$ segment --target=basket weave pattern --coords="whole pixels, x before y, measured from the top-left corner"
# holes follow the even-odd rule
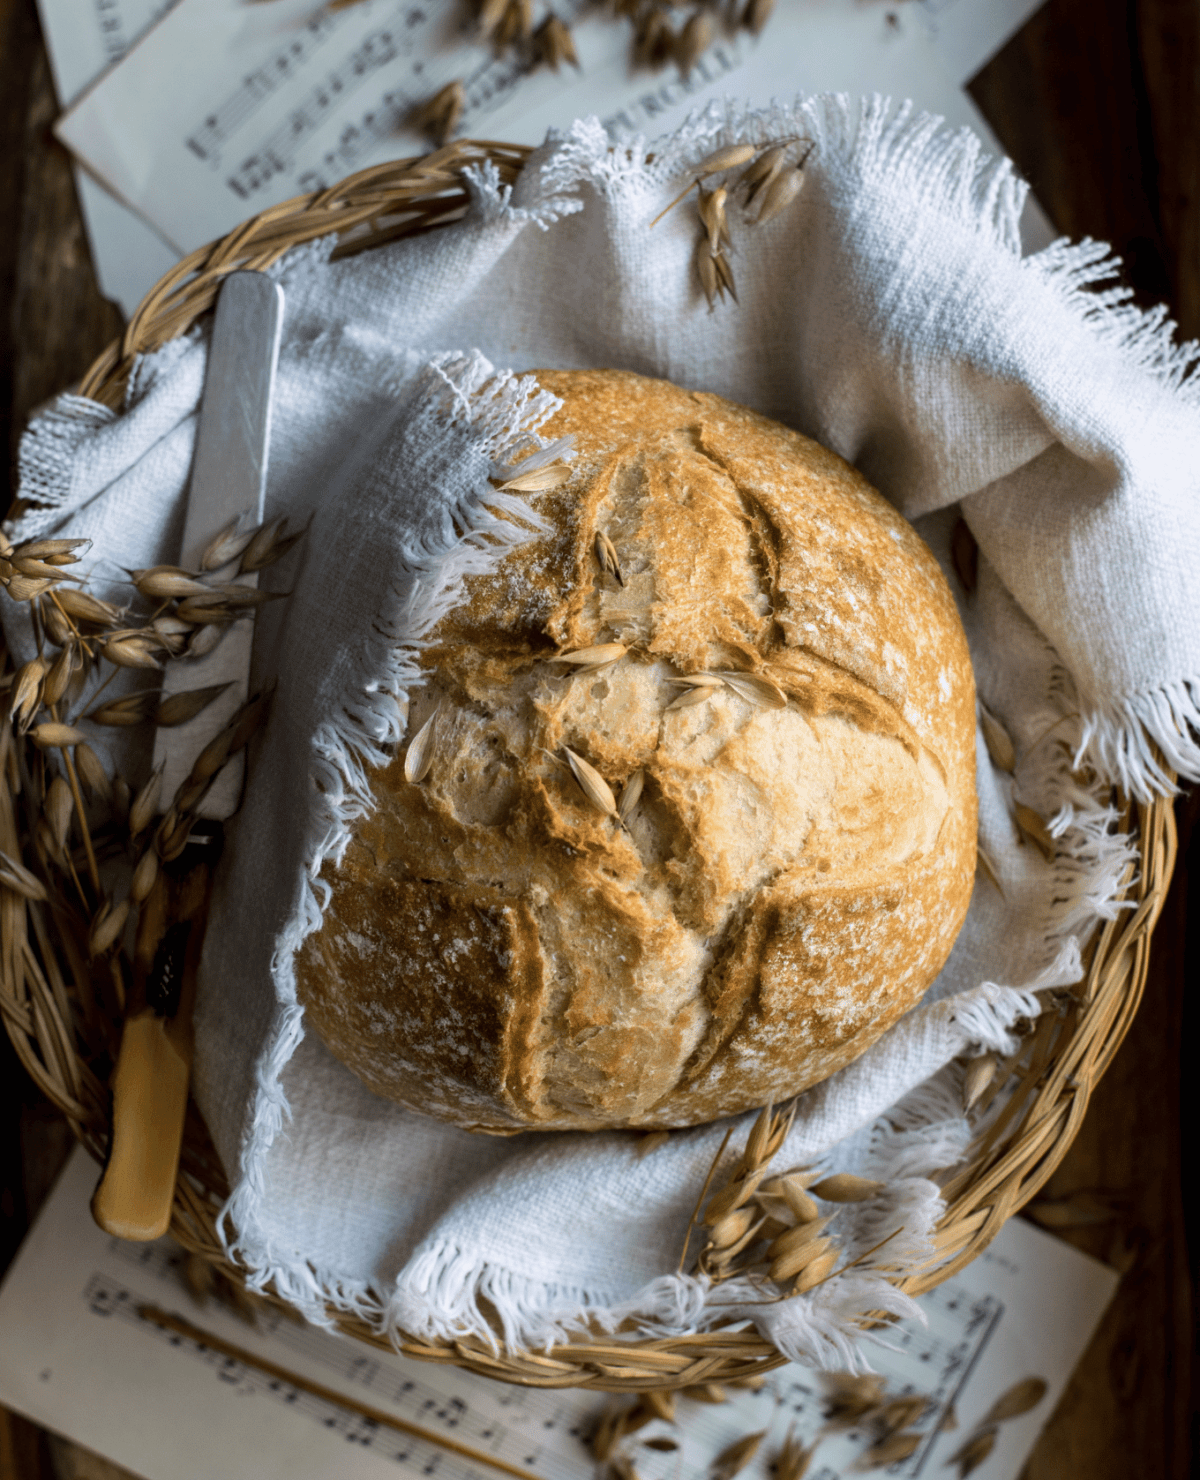
[[[1169,800],[1126,805],[1123,828],[1137,834],[1139,862],[1124,881],[1124,908],[1089,943],[1087,975],[1073,988],[1048,994],[1053,1000],[990,1084],[988,1097],[1013,1087],[1003,1112],[944,1183],[947,1210],[936,1232],[936,1262],[896,1280],[909,1295],[929,1290],[974,1258],[1056,1169],[1078,1131],[1093,1087],[1114,1056],[1136,1011],[1146,979],[1151,936],[1173,872],[1177,838]],[[277,205],[184,259],[146,297],[120,341],[111,345],[84,376],[79,394],[119,408],[134,359],[179,335],[213,304],[222,278],[236,269],[265,269],[299,244],[336,233],[340,257],[450,223],[463,215],[468,201],[459,173],[466,164],[490,159],[506,184],[515,180],[530,150],[519,146],[462,141],[423,158],[367,169],[331,189]],[[37,904],[0,885],[0,1015],[23,1063],[42,1092],[67,1116],[79,1140],[101,1161],[111,1132],[108,1078],[120,1038],[120,984],[106,962],[87,959],[87,924],[66,894]],[[443,1343],[409,1340],[401,1348],[410,1356],[456,1364],[485,1375],[527,1385],[629,1391],[737,1381],[782,1365],[783,1357],[751,1328],[656,1340],[620,1336],[559,1346],[545,1354],[493,1353],[476,1339]],[[216,1230],[217,1215],[230,1189],[195,1106],[189,1111],[170,1231],[180,1243],[238,1280],[240,1273],[225,1257]],[[51,887],[57,876],[37,853],[34,824],[44,758],[5,724],[0,734],[0,850],[21,860]],[[345,1333],[378,1346],[388,1344],[357,1318],[339,1320]]]

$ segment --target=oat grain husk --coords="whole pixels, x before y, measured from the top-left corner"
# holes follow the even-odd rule
[[[638,769],[629,776],[622,789],[617,805],[617,814],[620,821],[626,823],[635,810],[643,792],[645,780],[645,773],[643,769]],[[661,1136],[665,1139],[668,1134],[664,1131],[653,1133]]]
[[[976,1057],[968,1063],[963,1082],[963,1099],[964,1109],[969,1110],[979,1101],[994,1078],[998,1062],[994,1054],[985,1054]]]
[[[619,816],[616,799],[608,784],[596,769],[570,748],[564,746],[563,750],[573,775],[587,799],[599,810],[610,816]]]
[[[979,706],[980,726],[989,756],[998,769],[1011,774],[1015,770],[1016,760],[1015,746],[1007,731],[996,716],[981,702]]]
[[[1000,1423],[1029,1412],[1041,1402],[1048,1390],[1048,1383],[1042,1377],[1030,1377],[1019,1382],[1008,1389],[998,1398],[981,1421],[983,1425]]]
[[[1021,803],[1014,803],[1014,814],[1021,830],[1035,845],[1048,863],[1053,862],[1056,855],[1056,843],[1043,818],[1033,809]]]
[[[781,214],[797,199],[804,185],[805,175],[802,166],[780,172],[760,193],[761,204],[756,219],[757,226],[765,224]]]
[[[851,1203],[864,1201],[876,1196],[884,1189],[883,1182],[846,1173],[838,1173],[822,1179],[811,1186],[810,1191],[812,1195],[824,1201],[839,1203]]]
[[[920,1445],[922,1436],[918,1434],[904,1433],[893,1433],[873,1445],[854,1463],[853,1470],[861,1472],[885,1468],[908,1459]]]
[[[958,1465],[959,1480],[963,1480],[986,1461],[994,1449],[998,1431],[994,1426],[976,1433],[947,1461],[947,1465]]]
[[[111,781],[95,750],[86,741],[78,744],[74,752],[76,769],[80,780],[89,794],[102,801],[107,802],[111,799]]]
[[[794,1431],[790,1429],[773,1460],[774,1480],[801,1480],[808,1470],[817,1448],[816,1444],[806,1448],[794,1435]]]
[[[7,889],[25,899],[34,902],[45,902],[48,898],[46,888],[38,878],[20,862],[0,849],[0,887]]]
[[[746,143],[742,143],[723,147],[711,153],[699,162],[695,169],[696,177],[703,178],[737,167],[753,159],[756,152],[756,146]]]

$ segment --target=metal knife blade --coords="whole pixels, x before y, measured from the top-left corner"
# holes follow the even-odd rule
[[[169,1227],[185,1117],[193,1046],[192,1005],[207,916],[209,878],[221,841],[220,820],[232,814],[241,798],[241,755],[221,770],[199,810],[214,823],[196,825],[180,857],[163,865],[139,911],[135,966],[119,1054],[113,1078],[113,1119],[108,1161],[92,1202],[93,1217],[108,1233],[139,1240],[155,1239]],[[254,525],[262,522],[271,408],[282,321],[283,291],[262,273],[231,274],[219,293],[201,408],[180,563],[195,571],[212,538],[240,514]],[[163,795],[169,802],[205,744],[223,728],[247,696],[254,622],[245,619],[232,625],[217,647],[203,658],[178,660],[167,667],[163,696],[227,682],[226,691],[187,725],[156,731],[155,761],[164,765]]]
[[[179,564],[195,571],[213,537],[240,515],[252,526],[263,521],[272,403],[284,308],[283,288],[262,273],[243,270],[229,275],[220,288],[210,344]],[[161,794],[166,805],[176,793],[203,747],[224,728],[247,697],[254,624],[251,616],[230,625],[214,650],[202,657],[176,659],[164,673],[163,697],[225,683],[230,687],[196,717],[181,726],[156,731],[153,763],[164,766]],[[245,760],[237,754],[218,775],[196,810],[203,818],[224,819],[238,808]],[[256,574],[237,576],[239,584],[257,585]]]

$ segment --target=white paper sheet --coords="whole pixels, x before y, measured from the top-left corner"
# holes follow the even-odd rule
[[[927,17],[919,8],[850,3],[846,0],[793,0],[778,7],[762,37],[718,41],[685,82],[672,67],[657,74],[629,71],[629,30],[591,12],[585,0],[566,0],[557,8],[573,21],[582,70],[522,72],[511,58],[497,58],[474,40],[462,12],[411,0],[372,0],[338,11],[313,10],[313,0],[278,0],[250,6],[240,0],[183,0],[59,122],[59,134],[91,169],[181,251],[193,249],[254,213],[293,195],[329,185],[351,172],[429,146],[404,124],[412,108],[453,78],[464,78],[467,98],[460,133],[537,144],[549,128],[593,112],[622,129],[656,135],[678,123],[693,106],[726,92],[759,103],[801,91],[886,92],[973,127],[998,148],[973,103],[941,68]]]
[[[536,1480],[585,1480],[596,1472],[583,1441],[609,1399],[585,1392],[511,1387],[440,1365],[417,1362],[275,1316],[253,1330],[219,1305],[195,1306],[181,1278],[181,1256],[169,1239],[144,1247],[110,1239],[93,1225],[86,1207],[98,1173],[84,1152],[77,1150],[0,1289],[0,1402],[151,1480],[359,1480],[398,1475],[438,1476],[440,1480],[496,1480],[495,1458]],[[1041,1376],[1049,1387],[1033,1411],[1001,1424],[991,1456],[973,1473],[981,1480],[1015,1480],[1118,1284],[1116,1273],[1019,1220],[1013,1220],[976,1263],[922,1300],[929,1326],[907,1323],[890,1330],[873,1358],[892,1395],[918,1392],[932,1400],[917,1450],[889,1475],[936,1477],[997,1396],[1022,1379]],[[769,1480],[771,1461],[791,1426],[803,1442],[813,1442],[824,1423],[822,1382],[818,1375],[789,1364],[756,1393],[741,1391],[720,1407],[681,1400],[677,1428],[655,1422],[633,1438],[673,1438],[680,1450],[658,1453],[637,1442],[629,1451],[641,1480],[706,1476],[714,1455],[749,1432],[768,1431],[743,1480]],[[206,1345],[204,1339],[165,1331],[138,1314],[146,1305],[178,1314],[194,1326],[301,1378],[417,1426],[429,1437],[405,1435]],[[821,1440],[809,1480],[838,1480],[864,1451],[870,1436],[851,1430]],[[442,1446],[446,1438],[479,1453],[471,1460]],[[938,1426],[952,1406],[959,1426],[950,1433]]]
[[[952,80],[963,87],[1041,6],[1045,0],[919,0],[923,18],[929,29],[943,67]]]
[[[169,9],[174,0],[37,0],[59,104],[68,108],[93,82],[121,58],[132,43]],[[78,165],[74,171],[79,202],[101,293],[118,303],[128,318],[146,292],[177,260],[179,254],[141,217],[132,212]]]

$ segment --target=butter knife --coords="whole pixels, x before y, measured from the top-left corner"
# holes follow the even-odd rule
[[[181,1149],[192,1055],[192,999],[207,913],[209,884],[222,841],[222,822],[238,808],[243,782],[244,760],[240,752],[227,762],[195,809],[205,821],[194,825],[181,855],[163,867],[139,911],[133,974],[121,1045],[113,1078],[113,1127],[108,1161],[91,1204],[94,1218],[107,1232],[132,1240],[153,1240],[168,1230]],[[211,339],[179,563],[188,570],[200,570],[203,555],[220,532],[239,522],[249,529],[262,523],[272,402],[283,317],[283,289],[261,273],[243,271],[228,276],[219,293]],[[226,726],[247,698],[254,625],[251,617],[231,623],[211,652],[169,664],[164,675],[163,696],[224,684],[224,691],[187,724],[156,731],[154,765],[163,767],[161,796],[170,800],[188,776],[199,753]],[[217,582],[257,585],[257,575],[215,573]]]

